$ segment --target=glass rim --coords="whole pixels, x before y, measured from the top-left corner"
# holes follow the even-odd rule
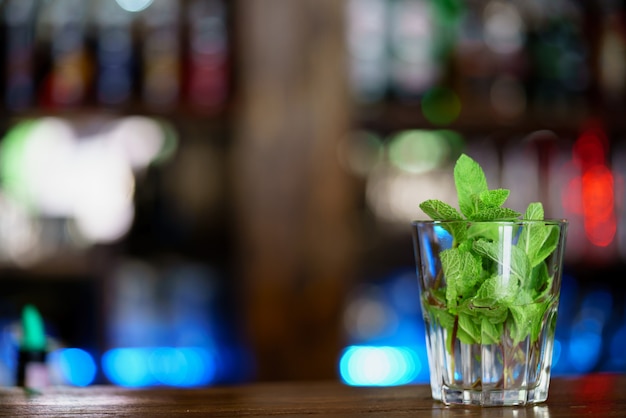
[[[509,225],[523,225],[532,224],[553,225],[557,225],[561,226],[569,223],[567,219],[561,218],[547,218],[542,220],[530,220],[526,219],[506,220],[466,220],[468,219],[460,220],[415,220],[411,221],[412,226],[425,225],[439,225],[462,224],[486,224]]]

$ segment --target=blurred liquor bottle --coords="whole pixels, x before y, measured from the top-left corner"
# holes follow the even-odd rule
[[[50,68],[48,73],[44,76],[43,83],[39,90],[41,104],[45,107],[59,108],[80,106],[87,102],[90,91],[93,73],[93,64],[91,55],[88,45],[88,7],[90,3],[83,0],[57,0],[43,3],[40,9],[38,18],[40,25],[37,35],[42,37],[42,42],[50,44]]]
[[[440,86],[453,87],[449,76],[451,53],[456,43],[462,6],[460,2],[456,0],[441,2],[433,2],[425,0],[388,0],[389,14],[389,73],[392,95],[398,100],[404,102],[421,101],[424,94],[434,87]]]
[[[156,0],[143,12],[142,53],[142,100],[148,109],[159,111],[172,111],[179,103],[181,92],[181,53],[180,2],[176,0]]]
[[[8,109],[16,111],[25,109],[33,105],[36,86],[35,75],[35,18],[38,4],[37,0],[7,0],[4,5],[3,14],[4,37],[1,47],[3,48],[4,64],[2,68],[2,75],[4,79],[4,102]]]
[[[186,22],[188,33],[186,59],[186,98],[190,106],[196,111],[203,113],[211,113],[223,107],[227,99],[229,87],[229,38],[227,28],[227,11],[223,0],[193,0],[187,5],[186,16]]]
[[[348,0],[346,14],[346,40],[349,64],[349,77],[353,96],[358,103],[372,103],[382,100],[386,96],[389,84],[388,45],[388,39],[387,35],[389,26],[388,7],[388,0]]]
[[[445,75],[451,43],[455,36],[456,14],[456,1],[446,2],[452,5],[450,10],[425,0],[350,0],[347,4],[346,14],[347,26],[347,43],[350,67],[350,81],[356,102],[367,103],[379,102],[388,98],[406,102],[411,102],[419,99],[423,93],[442,80]]]
[[[464,8],[457,12],[459,23],[459,34],[454,59],[454,70],[460,96],[464,104],[464,111],[471,112],[471,118],[479,117],[486,125],[493,122],[484,115],[492,115],[501,120],[513,120],[523,117],[527,109],[527,98],[525,86],[529,68],[527,54],[529,17],[521,5],[514,2],[485,1]]]
[[[97,102],[107,106],[122,106],[131,102],[134,82],[134,69],[136,65],[135,55],[133,49],[133,35],[132,30],[133,14],[121,8],[116,2],[108,0],[96,0],[95,7],[96,13],[94,14],[96,34],[96,55],[97,69],[95,85]]]
[[[529,92],[532,104],[537,115],[545,113],[558,116],[569,117],[577,110],[584,109],[588,102],[593,80],[593,55],[591,49],[594,45],[587,28],[586,20],[591,20],[578,2],[568,1],[560,1],[553,4],[544,3],[539,6],[533,19],[527,42],[527,48],[530,60],[531,72],[529,83]]]

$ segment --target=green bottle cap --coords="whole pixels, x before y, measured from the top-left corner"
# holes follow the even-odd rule
[[[21,349],[25,351],[45,351],[46,347],[46,337],[42,318],[36,307],[28,303],[23,309],[22,314],[22,338]]]

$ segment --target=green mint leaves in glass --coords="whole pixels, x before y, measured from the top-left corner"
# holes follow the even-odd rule
[[[439,200],[427,200],[419,206],[433,220],[413,222],[414,249],[421,294],[422,311],[425,320],[432,393],[434,398],[448,404],[491,405],[523,405],[541,402],[547,399],[567,221],[544,219],[544,208],[540,202],[531,203],[523,214],[505,207],[510,191],[505,189],[489,189],[485,175],[480,165],[464,153],[455,163],[454,176],[459,209]]]

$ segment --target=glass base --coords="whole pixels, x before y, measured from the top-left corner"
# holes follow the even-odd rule
[[[447,345],[450,335],[438,324],[427,320],[427,340],[432,396],[447,405],[510,406],[521,406],[540,403],[547,399],[550,379],[554,334],[554,325],[556,321],[556,306],[552,305],[547,311],[542,321],[543,327],[535,341],[531,342],[530,336],[518,342],[513,342],[504,328],[504,339],[493,344],[464,344],[457,339],[452,342],[451,350]]]
[[[534,390],[518,389],[500,390],[496,389],[492,390],[486,390],[454,389],[443,385],[441,392],[441,401],[447,405],[464,405],[487,406],[524,406],[544,402],[547,398],[547,390],[532,389]]]

